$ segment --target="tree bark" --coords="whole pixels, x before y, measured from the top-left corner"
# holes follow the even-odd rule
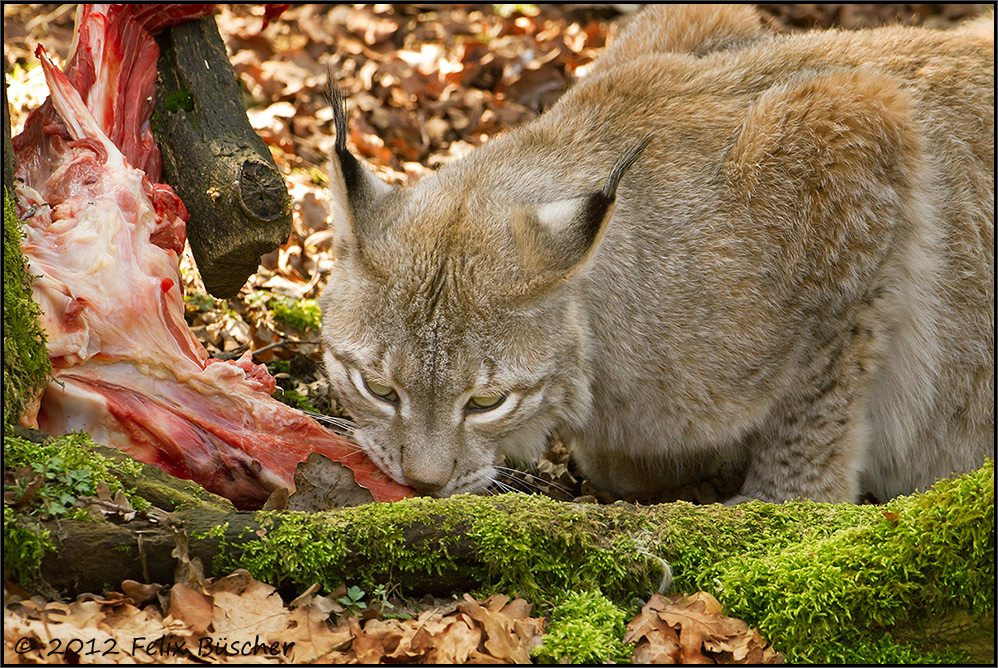
[[[189,214],[188,239],[207,290],[219,298],[234,296],[249,276],[256,271],[261,255],[273,251],[287,239],[291,230],[291,204],[287,189],[268,148],[249,124],[242,101],[242,96],[213,16],[168,28],[157,37],[161,52],[158,68],[157,97],[152,126],[162,153],[164,177],[186,204]]]
[[[12,144],[11,127],[7,97],[7,90],[6,73],[5,71],[3,90],[3,109],[2,113],[3,131],[3,186],[13,194],[13,174],[16,169],[15,158]]]

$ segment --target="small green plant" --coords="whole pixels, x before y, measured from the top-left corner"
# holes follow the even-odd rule
[[[345,606],[349,611],[355,614],[359,614],[368,607],[364,599],[366,595],[364,591],[358,586],[354,585],[347,588],[344,596],[337,598],[338,602]]]
[[[88,434],[76,433],[49,439],[41,445],[9,434],[3,436],[5,470],[9,471],[22,470],[25,474],[15,475],[13,484],[5,485],[4,490],[19,498],[32,486],[36,488],[30,501],[22,508],[22,512],[44,518],[61,518],[84,519],[89,515],[75,507],[80,497],[97,495],[97,485],[103,481],[112,495],[123,488],[120,481],[112,471],[126,471],[134,475],[141,469],[137,462],[116,462],[93,451],[93,444]],[[125,492],[136,509],[148,507],[148,502]]]
[[[275,320],[285,325],[294,327],[303,332],[320,328],[322,313],[315,299],[294,299],[283,295],[275,294],[266,290],[254,290],[242,297],[245,304],[252,310],[268,309]]]
[[[90,470],[86,468],[66,470],[66,462],[60,457],[54,457],[47,461],[33,462],[29,465],[36,475],[42,477],[44,483],[37,492],[42,514],[55,518],[67,516],[75,505],[79,497],[95,494],[95,484]],[[19,481],[19,492],[23,492],[30,481],[23,479]]]
[[[216,300],[208,294],[194,289],[189,289],[184,296],[185,310],[189,313],[201,313],[213,310],[216,306]]]

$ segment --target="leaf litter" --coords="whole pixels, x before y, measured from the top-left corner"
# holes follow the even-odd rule
[[[346,587],[326,596],[316,594],[317,584],[286,605],[276,588],[254,579],[246,570],[238,570],[222,578],[174,584],[169,590],[125,580],[119,592],[80,595],[74,603],[47,602],[39,597],[21,599],[5,591],[4,630],[4,663],[229,663],[302,662],[388,664],[530,663],[530,652],[544,641],[545,618],[531,616],[531,603],[499,594],[480,600],[465,593],[461,600],[444,603],[438,600],[396,608],[382,604],[355,615],[343,604]],[[623,642],[634,644],[633,663],[726,664],[781,664],[784,658],[743,621],[721,615],[721,605],[706,591],[690,597],[654,595],[629,624]]]
[[[624,642],[634,644],[633,663],[651,664],[770,664],[783,663],[783,657],[765,642],[758,630],[741,620],[721,615],[721,604],[711,594],[702,591],[691,596],[654,594],[638,615],[628,624]]]
[[[175,583],[167,593],[166,614],[158,596],[149,587],[128,581],[121,588],[132,593],[83,594],[71,603],[47,602],[37,597],[22,600],[8,594],[4,612],[4,663],[222,663],[305,662],[342,663],[529,663],[529,651],[542,641],[544,618],[530,616],[531,606],[525,600],[496,595],[480,601],[469,596],[448,605],[427,607],[414,615],[382,618],[375,614],[347,614],[336,593],[326,596],[316,595],[314,586],[287,605],[274,587],[252,578],[245,570],[202,583]]]

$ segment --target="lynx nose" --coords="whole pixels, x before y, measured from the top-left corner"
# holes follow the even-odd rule
[[[448,484],[452,476],[454,468],[453,461],[449,467],[434,458],[420,457],[408,452],[403,452],[402,471],[407,483],[423,495],[435,495]]]
[[[433,495],[446,485],[447,480],[423,480],[406,475],[406,479],[407,483],[421,494],[426,495]]]

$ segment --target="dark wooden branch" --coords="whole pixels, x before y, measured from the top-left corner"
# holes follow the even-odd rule
[[[12,143],[10,118],[9,113],[9,108],[7,100],[7,92],[6,71],[4,76],[3,97],[3,186],[13,193],[13,174],[16,168],[15,159]]]
[[[162,152],[164,177],[184,202],[189,212],[188,239],[207,290],[217,297],[232,297],[257,268],[260,256],[274,250],[288,238],[291,230],[291,205],[286,186],[268,148],[248,123],[242,96],[213,16],[168,28],[157,37],[161,52],[158,69],[158,84],[153,129]]]

